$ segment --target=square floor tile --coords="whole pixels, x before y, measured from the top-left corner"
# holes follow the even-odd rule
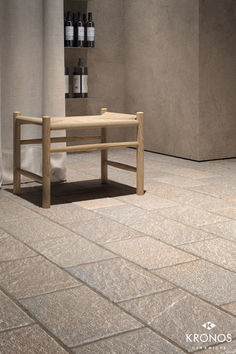
[[[113,207],[98,209],[95,210],[97,213],[107,217],[115,220],[123,224],[127,225],[131,225],[135,223],[139,220],[139,218],[145,215],[148,212],[140,208],[130,205],[125,204],[127,205],[116,206],[118,207]]]
[[[85,237],[88,239],[100,244],[104,244],[108,242],[117,241],[126,239],[130,239],[144,236],[145,235],[131,228],[121,224],[113,220],[106,218],[100,217],[95,219],[87,221],[81,222],[74,222],[65,224],[63,225],[76,233]]]
[[[227,208],[225,209],[217,210],[217,214],[233,219],[236,219],[236,208]]]
[[[215,177],[216,175],[217,174],[206,171],[196,169],[192,168],[189,168],[185,167],[187,168],[176,169],[171,173],[173,173],[180,176],[187,177],[191,178],[196,179],[204,178]]]
[[[190,352],[195,351],[196,343],[188,341],[186,335],[191,334],[190,339],[192,338],[194,333],[200,334],[206,332],[202,326],[206,322],[210,321],[217,326],[211,330],[211,335],[222,333],[230,333],[234,338],[236,334],[236,318],[221,311],[205,302],[178,289],[173,289],[165,292],[136,299],[121,303],[120,306],[146,323],[154,329],[158,331],[162,334]],[[203,344],[208,347],[211,342],[207,342]]]
[[[233,302],[228,304],[227,304],[221,307],[224,309],[228,311],[229,312],[230,312],[236,316],[236,301]]]
[[[63,267],[70,267],[70,266],[93,262],[105,259],[113,258],[114,256],[111,252],[107,251],[85,239],[84,239],[77,235],[73,235],[71,236],[67,236],[56,239],[48,240],[35,243],[32,247],[45,256],[50,260],[59,265]]]
[[[236,241],[236,221],[232,220],[227,222],[212,224],[203,226],[201,229],[206,231],[224,238],[229,240]]]
[[[145,193],[145,194],[141,196],[137,195],[132,195],[119,197],[119,200],[121,200],[125,202],[147,210],[152,210],[162,208],[175,206],[177,205],[175,202],[162,198],[153,195],[149,193]]]
[[[145,268],[152,269],[164,267],[170,265],[191,261],[197,258],[187,253],[180,251],[157,240],[155,240],[149,237],[142,237],[135,239],[109,243],[105,245],[105,247],[117,254],[121,255],[131,261],[144,267]]]
[[[114,198],[101,198],[99,199],[95,199],[82,201],[73,203],[83,208],[88,209],[92,209],[108,207],[120,205],[123,205],[122,201],[119,200]]]
[[[57,204],[59,205],[54,205],[49,209],[40,209],[40,214],[47,217],[48,218],[61,224],[66,222],[75,221],[88,220],[93,218],[97,216],[93,212],[80,207],[74,204]]]
[[[195,255],[210,261],[221,266],[230,270],[235,271],[236,269],[236,244],[227,240],[221,239],[217,239],[207,240],[185,245],[179,246],[178,247],[188,252],[195,254]]]
[[[57,354],[66,354],[67,352],[51,337],[37,325],[33,325],[22,328],[15,329],[7,332],[0,333],[0,352],[3,354],[44,354],[48,353]]]
[[[20,242],[14,239],[14,238],[10,236],[8,237],[0,238],[0,262],[2,261],[6,261],[30,257],[36,255],[36,253],[26,246]]]
[[[20,260],[12,261],[0,264],[0,283],[3,288],[17,298],[22,298],[36,295],[70,287],[81,285],[68,274],[55,266],[38,255],[37,257],[28,258]]]
[[[172,288],[170,284],[156,277],[150,273],[135,265],[119,258],[108,260],[103,262],[95,263],[68,269],[70,273],[94,288],[113,301],[117,302],[165,290]]]
[[[235,190],[231,187],[223,184],[221,183],[210,183],[202,186],[198,186],[191,188],[191,190],[206,194],[216,197],[225,199],[231,197],[231,198],[236,196],[236,190]]]
[[[113,354],[117,353],[124,354],[170,354],[180,354],[185,352],[176,347],[166,340],[162,338],[148,328],[144,328],[140,329],[110,338],[105,339],[94,343],[88,344],[82,347],[74,348],[72,353],[81,354]]]
[[[206,239],[216,238],[217,236],[192,227],[191,226],[187,226],[181,223],[168,219],[164,219],[159,220],[159,218],[156,220],[154,219],[142,222],[139,221],[130,227],[147,235],[152,236],[167,243],[174,245],[178,245]]]
[[[67,346],[72,347],[123,332],[133,329],[143,327],[143,325],[121,310],[107,300],[97,294],[85,286],[68,290],[27,299],[21,301],[24,306],[57,337]]]
[[[196,260],[198,261],[191,262],[154,271],[154,273],[186,289],[190,292],[199,295],[200,297],[218,305],[233,301],[236,301],[236,274],[202,260]]]
[[[208,224],[213,224],[219,222],[229,221],[229,219],[227,219],[218,215],[187,206],[177,206],[179,207],[174,207],[170,208],[160,209],[156,212],[159,212],[157,213],[163,216],[191,226],[196,227],[202,226]]]
[[[19,219],[24,218],[31,218],[37,216],[37,214],[19,204],[15,202],[9,198],[3,198],[1,199],[0,200],[0,220],[2,221],[6,221]]]
[[[157,177],[156,180],[158,182],[169,184],[174,186],[188,188],[204,185],[204,182],[200,181],[202,180],[193,179],[186,177],[174,175],[173,176],[169,176]]]
[[[190,191],[189,190],[178,187],[172,186],[168,184],[157,182],[156,182],[148,189],[150,189],[150,193],[158,196],[162,198],[164,198],[175,201],[178,201],[179,198],[185,197],[189,197],[193,195],[195,195],[196,192]]]
[[[19,327],[27,325],[33,322],[33,320],[25,313],[8,297],[2,292],[0,290],[0,305],[1,303],[0,310],[0,331],[4,331],[4,330],[16,327]],[[1,342],[0,344],[0,349],[1,347]]]
[[[235,205],[234,204],[222,199],[203,194],[198,193],[191,196],[183,197],[178,201],[185,204],[186,204],[192,207],[196,207],[196,208],[205,210],[210,211],[217,211],[218,214],[218,210],[226,208],[230,208]]]
[[[57,224],[43,217],[38,217],[33,220],[29,219],[25,219],[6,222],[0,222],[0,226],[8,232],[20,240],[25,242],[30,245],[38,241],[59,238],[57,237],[70,236],[74,234],[72,232]]]

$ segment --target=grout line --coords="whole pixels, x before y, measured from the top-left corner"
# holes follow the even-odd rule
[[[12,331],[12,330],[24,328],[29,327],[36,324],[34,323],[36,322],[30,322],[32,323],[20,325],[14,327],[3,329],[0,330],[0,335],[3,333]]]

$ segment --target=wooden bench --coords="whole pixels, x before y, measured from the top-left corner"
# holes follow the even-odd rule
[[[14,126],[14,167],[13,190],[14,194],[20,194],[21,188],[21,175],[43,184],[42,205],[43,208],[50,208],[51,200],[51,182],[50,159],[50,154],[58,152],[71,152],[84,151],[101,150],[101,179],[102,183],[106,183],[108,179],[108,165],[129,171],[136,172],[136,193],[141,196],[144,192],[144,152],[143,129],[143,113],[139,112],[134,115],[108,112],[106,108],[101,108],[101,115],[70,117],[55,117],[43,116],[42,118],[23,116],[18,112],[13,112]],[[27,144],[42,144],[42,177],[31,172],[21,169],[21,146]],[[108,149],[113,148],[122,148],[125,147],[136,147],[136,167],[108,160]],[[136,140],[127,142],[107,142],[107,131],[109,127],[128,127],[130,126],[135,127],[137,131]],[[68,137],[51,137],[51,130],[68,130],[89,129],[92,128],[101,128],[101,135],[78,136]],[[42,139],[37,139],[21,140],[21,125],[34,124],[42,126]],[[51,143],[68,142],[86,140],[96,140],[100,140],[100,143],[70,146],[56,147],[51,147]]]

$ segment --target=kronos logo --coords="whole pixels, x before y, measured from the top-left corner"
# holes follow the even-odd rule
[[[189,334],[186,334],[186,342],[191,343],[208,343],[206,342],[212,343],[216,343],[231,342],[232,340],[232,336],[230,333],[226,334],[220,333],[220,334],[200,333],[193,333]],[[216,327],[217,326],[213,323],[209,321],[201,325],[203,327],[209,331]]]

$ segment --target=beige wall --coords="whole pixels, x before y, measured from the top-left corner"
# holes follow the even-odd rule
[[[125,31],[126,99],[125,103],[126,111],[131,112],[142,110],[145,114],[145,149],[162,153],[191,158],[197,158],[198,144],[198,85],[199,81],[198,68],[198,5],[196,0],[150,0],[146,2],[142,0],[126,0],[125,5]]]
[[[199,120],[200,128],[200,159],[210,159],[236,156],[236,0],[200,0],[200,87],[199,94],[200,116]]]

